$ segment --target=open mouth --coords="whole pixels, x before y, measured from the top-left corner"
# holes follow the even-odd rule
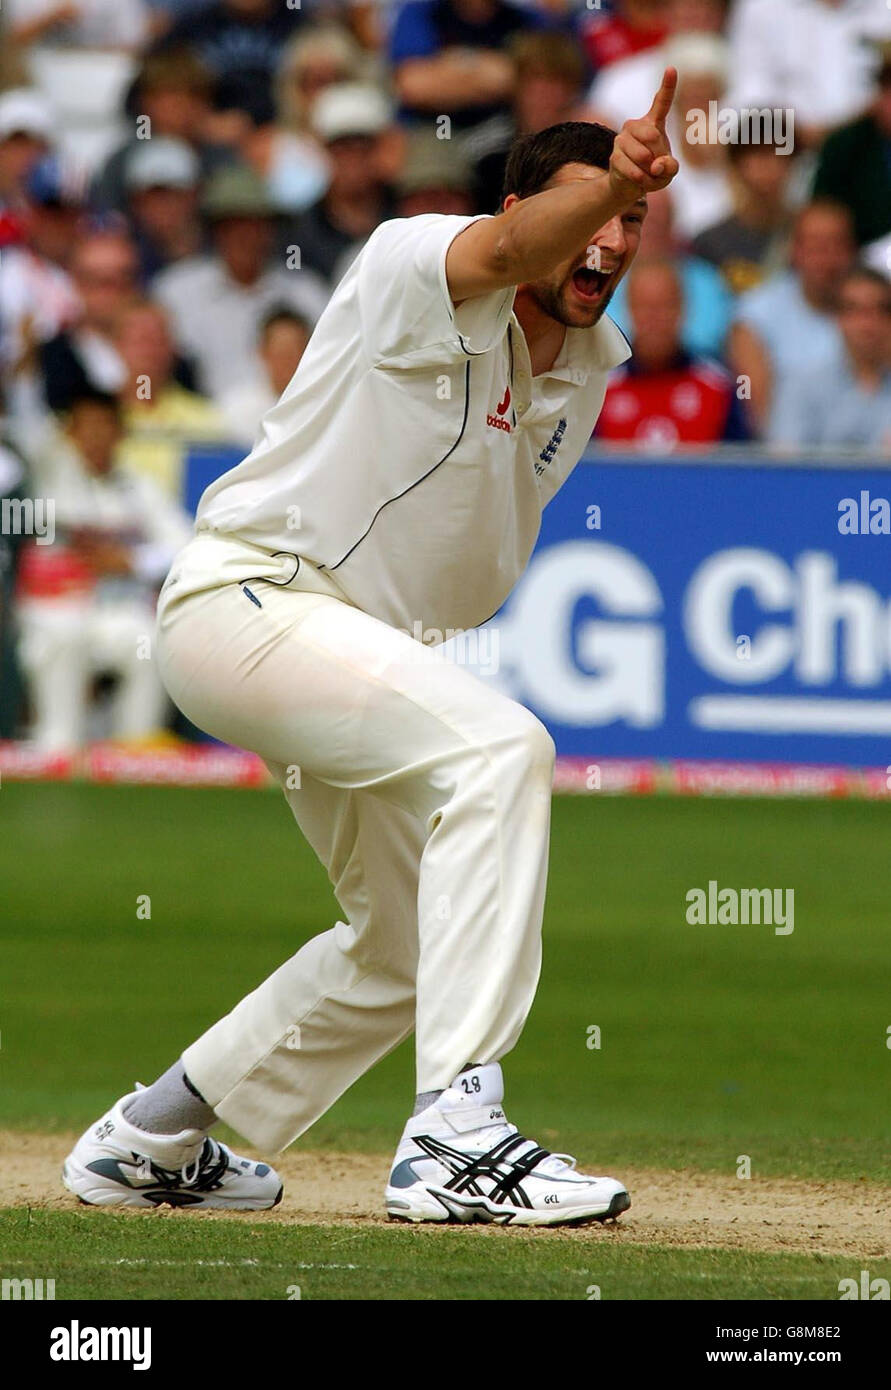
[[[574,271],[572,277],[572,284],[579,296],[592,302],[600,298],[608,286],[612,277],[611,271],[589,269],[583,266]]]

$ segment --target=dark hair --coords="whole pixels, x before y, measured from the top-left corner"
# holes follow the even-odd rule
[[[104,391],[88,382],[83,382],[76,386],[66,404],[64,413],[69,414],[81,406],[86,405],[98,406],[113,412],[119,419],[121,415],[121,406],[117,396]]]
[[[280,323],[288,323],[298,327],[309,335],[311,331],[311,325],[305,317],[287,305],[280,304],[271,308],[262,318],[259,329],[259,337],[261,341],[265,338],[270,329]]]
[[[867,264],[858,263],[843,275],[840,284],[840,290],[844,290],[847,285],[853,282],[865,282],[882,291],[885,297],[885,305],[886,311],[891,311],[891,281],[877,269]]]
[[[546,128],[539,132],[519,137],[509,151],[505,171],[502,200],[511,193],[522,199],[540,193],[562,166],[571,163],[580,163],[607,170],[616,137],[616,131],[597,123],[567,121]]]

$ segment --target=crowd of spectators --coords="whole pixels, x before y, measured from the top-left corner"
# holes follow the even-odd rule
[[[132,656],[134,632],[150,629],[151,590],[187,528],[181,460],[191,444],[250,446],[262,416],[288,383],[330,294],[376,225],[394,215],[495,213],[511,140],[569,118],[619,124],[646,111],[666,64],[680,72],[669,132],[682,169],[671,188],[651,198],[639,260],[609,309],[634,346],[634,358],[613,380],[597,432],[601,447],[684,448],[744,441],[781,450],[860,447],[891,455],[891,7],[882,0],[4,0],[0,18],[0,499],[13,519],[15,498],[57,496],[56,543],[43,549],[8,525],[0,537],[0,738],[11,731],[10,643],[18,642],[34,739],[51,748],[86,738],[96,676],[114,673],[116,697],[103,708],[107,731],[137,738],[157,727],[160,693]],[[18,605],[15,640],[7,615]]]

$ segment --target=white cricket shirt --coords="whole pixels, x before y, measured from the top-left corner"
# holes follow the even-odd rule
[[[257,444],[245,461],[210,485],[198,506],[196,530],[232,535],[262,550],[307,559],[354,605],[400,629],[445,632],[475,627],[496,613],[526,567],[538,534],[542,509],[579,460],[603,403],[608,372],[631,355],[625,338],[609,318],[588,329],[569,329],[553,369],[533,378],[525,338],[513,311],[514,288],[465,301],[455,310],[448,291],[445,266],[448,245],[475,218],[432,214],[388,221],[377,228],[332,296],[286,393],[263,419]]]

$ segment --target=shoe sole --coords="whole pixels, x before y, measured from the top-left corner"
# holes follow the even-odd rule
[[[272,1209],[282,1201],[284,1185],[280,1186],[274,1200],[236,1200],[198,1194],[156,1191],[149,1195],[145,1191],[123,1190],[96,1185],[95,1177],[69,1157],[62,1168],[62,1184],[83,1205],[105,1207],[123,1207],[146,1210],[167,1206],[178,1210],[199,1209],[217,1209],[239,1211],[258,1211]]]
[[[626,1191],[615,1193],[606,1210],[563,1215],[557,1212],[532,1210],[489,1203],[485,1198],[459,1200],[450,1192],[430,1188],[424,1190],[424,1195],[434,1200],[440,1214],[432,1206],[425,1211],[399,1210],[396,1204],[408,1205],[402,1197],[387,1197],[388,1220],[407,1224],[496,1224],[504,1226],[579,1226],[615,1220],[632,1206],[630,1196]]]

